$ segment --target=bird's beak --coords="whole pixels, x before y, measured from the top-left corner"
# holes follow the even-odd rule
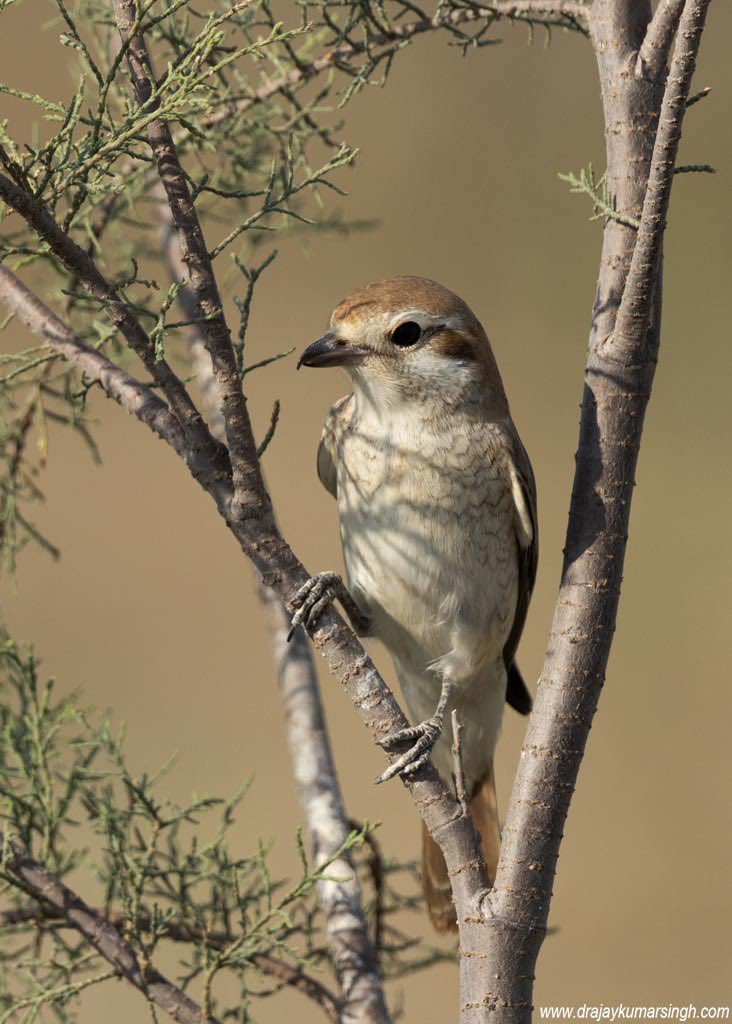
[[[366,349],[351,344],[334,332],[329,332],[314,342],[305,349],[298,360],[297,369],[302,365],[313,367],[348,366],[360,362],[367,353]]]

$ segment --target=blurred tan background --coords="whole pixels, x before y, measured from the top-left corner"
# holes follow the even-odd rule
[[[676,179],[667,242],[662,353],[641,456],[620,617],[608,678],[566,830],[550,919],[555,929],[540,958],[535,1003],[725,1004],[729,1003],[730,496],[730,180],[732,89],[729,60],[732,7],[713,3],[694,87],[713,86],[711,97],[689,111],[680,161],[712,163],[720,174]],[[368,89],[347,108],[343,138],[363,148],[355,168],[338,178],[352,195],[338,204],[349,218],[380,218],[377,229],[348,238],[315,236],[289,241],[259,287],[248,344],[250,359],[307,343],[319,335],[334,304],[357,284],[396,273],[429,275],[462,294],[482,320],[492,339],[513,409],[538,478],[542,548],[538,584],[519,660],[532,687],[540,671],[557,587],[576,442],[583,362],[601,238],[601,225],[588,223],[589,201],[569,194],[556,172],[604,165],[601,110],[590,43],[555,31],[551,46],[528,45],[525,28],[504,26],[505,44],[463,57],[442,38],[423,38],[397,59],[387,90]],[[46,506],[36,518],[64,553],[57,565],[35,550],[21,557],[17,591],[2,588],[3,615],[15,639],[34,639],[47,671],[126,721],[133,768],[154,768],[177,750],[182,758],[169,783],[170,795],[229,794],[250,771],[257,774],[236,831],[243,850],[254,848],[257,836],[277,838],[271,861],[276,874],[297,870],[292,835],[299,820],[271,663],[247,566],[211,505],[169,450],[113,405],[96,400],[103,468],[95,468],[79,443],[57,431],[52,437]],[[284,403],[279,432],[264,461],[285,536],[312,571],[341,566],[334,504],[317,481],[314,464],[321,424],[330,403],[347,390],[345,378],[335,372],[296,371],[293,358],[251,377],[251,408],[261,437],[275,396]],[[324,671],[323,692],[347,805],[353,817],[383,820],[379,839],[394,856],[416,856],[420,825],[400,784],[373,788],[382,761],[345,696]],[[73,86],[55,28],[35,32],[52,5],[35,0],[3,13],[0,53],[3,80],[27,90],[67,96]],[[400,984],[408,1021],[429,1023],[456,1019],[457,968],[446,965]],[[82,1022],[142,1020],[146,1012],[138,996],[119,985],[89,993]],[[524,723],[509,709],[498,759],[499,792],[505,810]],[[321,1019],[300,997],[287,995],[259,1009],[260,1021]],[[374,646],[377,661],[392,678],[384,652]]]

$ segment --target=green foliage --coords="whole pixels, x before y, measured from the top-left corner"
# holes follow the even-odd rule
[[[609,190],[605,175],[597,179],[592,164],[589,164],[587,169],[582,168],[578,176],[570,172],[557,175],[561,180],[569,184],[571,193],[588,195],[593,201],[593,212],[589,220],[612,219],[636,231],[639,226],[639,220],[617,211],[614,197]],[[705,173],[716,174],[716,169],[712,166],[703,162],[674,166],[673,174]],[[711,90],[708,86],[690,96],[686,103],[687,108],[706,98]]]
[[[98,461],[98,452],[90,430],[86,407],[87,385],[44,346],[37,346],[15,354],[0,355],[0,568],[14,574],[18,552],[29,542],[35,542],[55,558],[59,551],[29,518],[28,508],[41,502],[44,497],[37,478],[47,462],[49,442],[49,424],[59,424],[74,431],[86,442],[94,459]]]
[[[53,681],[42,681],[32,649],[20,649],[4,633],[0,639],[0,834],[17,841],[67,885],[81,890],[132,946],[140,962],[151,966],[167,944],[178,952],[177,982],[220,1019],[250,1020],[252,1000],[278,991],[283,982],[266,969],[272,961],[320,977],[328,966],[321,917],[314,896],[318,881],[338,874],[330,861],[317,868],[310,864],[299,834],[295,840],[300,874],[293,881],[273,880],[267,867],[269,845],[257,840],[248,855],[233,853],[232,836],[249,781],[230,800],[195,796],[183,806],[169,801],[159,791],[173,762],[154,773],[132,774],[124,754],[124,730],[114,728],[111,718],[82,705],[76,695],[57,696]],[[104,960],[42,903],[30,897],[16,876],[0,865],[0,1020],[35,1020],[45,1006],[63,1020],[72,1019],[84,989],[116,978]],[[374,825],[356,825],[334,860],[345,854],[355,855],[369,896],[365,912],[377,939],[385,975],[395,977],[434,962],[443,955],[406,936],[392,924],[396,911],[419,906],[414,866],[384,862],[373,835]]]
[[[586,169],[582,168],[578,177],[571,172],[557,175],[561,180],[569,183],[571,193],[588,195],[593,200],[593,212],[589,220],[612,219],[630,228],[637,229],[640,224],[637,220],[616,210],[614,198],[608,188],[605,174],[597,180],[592,164]]]
[[[188,329],[205,320],[197,311],[181,309],[180,282],[157,284],[169,272],[161,267],[160,188],[145,129],[156,119],[170,124],[213,258],[229,251],[247,279],[243,297],[227,292],[242,312],[235,350],[243,377],[243,351],[254,287],[275,254],[257,255],[273,231],[283,237],[304,230],[348,230],[354,228],[327,204],[327,193],[343,194],[339,181],[358,151],[339,140],[338,111],[364,86],[384,84],[397,53],[426,32],[441,31],[465,51],[496,42],[495,24],[506,20],[540,27],[587,31],[575,16],[498,10],[442,0],[431,13],[407,1],[307,0],[278,9],[268,0],[195,4],[188,0],[139,0],[136,25],[144,34],[157,76],[147,101],[138,105],[131,88],[126,60],[108,0],[54,0],[58,17],[44,28],[55,33],[76,66],[73,85],[64,97],[46,97],[0,82],[0,93],[16,111],[22,104],[39,122],[30,139],[15,139],[6,122],[0,123],[0,168],[46,208],[76,243],[87,249],[119,295],[120,303],[144,324],[157,359],[188,360]],[[87,388],[45,349],[39,348],[13,356],[0,375],[0,567],[13,570],[18,550],[31,539],[56,552],[30,519],[29,504],[43,500],[37,477],[45,459],[46,423],[60,420],[90,440],[84,409]],[[126,364],[131,358],[105,317],[110,303],[90,296],[49,251],[48,245],[0,202],[0,255],[14,270],[30,268],[45,299],[84,342],[102,347],[109,357]],[[266,353],[254,365],[265,366],[275,358]],[[13,4],[2,0],[0,14]],[[33,39],[22,41],[32,53]]]
[[[188,385],[208,316],[196,304],[187,269],[179,270],[170,242],[172,225],[146,131],[155,122],[166,122],[172,133],[224,300],[239,309],[239,325],[231,344],[243,388],[257,384],[257,372],[292,353],[257,351],[248,338],[256,282],[273,264],[272,233],[280,245],[306,230],[348,231],[367,223],[349,223],[332,203],[358,150],[340,140],[340,111],[360,89],[384,83],[399,52],[427,32],[440,31],[465,52],[499,42],[494,26],[506,20],[551,30],[551,26],[587,32],[576,17],[442,0],[429,12],[406,0],[302,0],[277,12],[270,1],[137,0],[134,31],[142,31],[155,72],[147,99],[137,102],[109,0],[55,0],[56,19],[49,25],[75,66],[73,82],[63,97],[46,97],[0,82],[7,109],[31,111],[36,124],[29,138],[16,139],[7,122],[0,122],[0,172],[25,194],[26,206],[50,214],[73,247],[85,250],[110,286],[95,290],[61,263],[44,232],[31,228],[16,211],[0,203],[0,260],[29,282],[80,341],[155,388],[115,327],[115,311],[128,315],[149,345],[148,371],[165,359]],[[0,669],[4,698],[0,718],[0,829],[6,842],[0,870],[0,1020],[72,1019],[85,990],[118,977],[92,948],[9,869],[8,843],[20,843],[44,867],[84,896],[124,937],[145,969],[179,951],[175,980],[220,1019],[251,1020],[254,1000],[279,991],[291,971],[320,976],[330,969],[323,923],[313,892],[334,865],[310,865],[299,837],[300,875],[289,883],[269,876],[267,845],[250,839],[246,855],[233,851],[232,834],[246,786],[231,800],[196,798],[181,806],[161,795],[163,772],[134,774],[127,764],[121,731],[71,696],[58,697],[51,683],[41,683],[34,657],[0,632]],[[14,572],[17,553],[32,540],[55,556],[56,549],[33,522],[28,508],[44,500],[39,480],[48,456],[50,423],[72,429],[97,457],[88,411],[92,383],[64,363],[49,345],[0,356],[0,568]],[[357,866],[366,900],[366,913],[384,978],[396,978],[452,955],[432,949],[400,931],[394,915],[421,905],[416,868],[383,858],[370,825],[355,827],[342,850]],[[275,402],[269,424],[258,430],[260,457],[273,441],[281,407]],[[22,0],[0,0],[0,18]]]

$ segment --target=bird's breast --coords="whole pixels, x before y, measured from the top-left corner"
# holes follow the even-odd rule
[[[484,441],[478,444],[468,431],[401,434],[355,428],[340,438],[338,454],[338,500],[342,541],[349,586],[357,599],[367,607],[374,621],[374,630],[395,656],[423,663],[444,658],[464,641],[466,663],[496,656],[508,637],[516,604],[518,569],[511,496],[499,464]]]

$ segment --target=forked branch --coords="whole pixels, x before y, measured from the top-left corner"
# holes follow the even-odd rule
[[[26,325],[32,333],[47,342],[52,350],[83,374],[88,383],[98,382],[106,394],[143,423],[164,440],[183,458],[187,457],[185,440],[181,426],[166,404],[151,390],[115,364],[100,352],[84,343],[32,292],[5,265],[0,265],[0,301]]]
[[[72,276],[81,282],[90,295],[99,300],[112,324],[118,329],[165,395],[183,430],[193,445],[202,452],[215,457],[218,450],[199,413],[182,383],[164,358],[157,356],[149,338],[136,317],[114,287],[107,281],[92,259],[57,223],[45,207],[29,193],[3,174],[0,174],[0,199],[23,218]]]
[[[42,904],[52,907],[67,923],[81,934],[117,972],[155,1004],[165,1011],[181,1024],[219,1024],[216,1018],[208,1014],[193,1000],[151,965],[142,966],[132,948],[106,920],[26,852],[0,832],[0,850],[3,854],[2,869],[19,879],[24,889]]]
[[[258,577],[256,583],[275,661],[294,778],[316,866],[332,858],[344,844],[351,827],[346,816],[326,724],[314,662],[306,637],[299,630],[291,643],[287,642],[290,619],[282,601]],[[389,1019],[375,951],[368,934],[357,876],[351,861],[343,857],[333,864],[328,877],[318,882],[318,898],[325,917],[328,947],[340,989],[342,1024],[386,1024]],[[211,363],[197,323],[187,329],[189,351],[204,409],[214,436],[224,440],[225,430]],[[193,319],[196,298],[186,282],[179,240],[172,223],[170,207],[164,201],[156,206],[161,245],[170,279],[182,286],[177,298],[189,319]]]
[[[226,433],[226,442],[232,466],[235,502],[242,507],[235,514],[267,516],[269,509],[259,467],[256,449],[230,336],[210,256],[191,194],[168,123],[161,118],[148,123],[147,135],[178,235],[184,263],[197,301],[197,308],[210,357]],[[114,0],[114,10],[121,39],[126,49],[132,84],[137,102],[148,114],[153,113],[160,107],[160,99],[153,94],[154,75],[143,34],[138,25],[136,0]]]
[[[684,0],[661,0],[647,29],[638,57],[637,74],[655,81],[659,79],[666,68],[670,53],[672,41],[679,24],[679,20],[684,6]]]
[[[635,473],[645,413],[654,374],[660,312],[660,250],[678,140],[695,59],[709,0],[686,0],[667,88],[630,74],[650,16],[650,5],[630,0],[594,0],[591,21],[592,36],[599,67],[606,126],[608,177],[618,209],[641,221],[638,231],[611,218],[606,221],[598,289],[585,376],[585,390],[561,584],[544,666],[509,805],[495,887],[483,905],[483,933],[478,925],[463,939],[463,1021],[517,1021],[530,1020],[534,969],[546,929],[556,864],[566,818],[604,678],[616,622]],[[479,949],[488,967],[469,956]],[[489,992],[492,1014],[483,1008]]]
[[[535,709],[531,717],[510,804],[495,888],[489,892],[486,869],[471,820],[428,764],[406,782],[421,815],[444,853],[458,910],[461,947],[461,1020],[466,1024],[525,1024],[530,1018],[535,964],[545,932],[562,831],[606,670],[616,620],[635,471],[645,411],[653,379],[659,327],[661,246],[682,122],[709,0],[685,0],[666,88],[663,72],[681,3],[664,2],[652,20],[649,0],[594,0],[589,22],[599,67],[606,127],[607,181],[618,217],[608,217],[587,363],[579,445],[561,585]],[[270,511],[239,382],[228,376],[236,360],[222,313],[214,334],[206,334],[235,477],[212,484],[220,467],[197,477],[214,496],[221,516],[268,586],[286,602],[309,576],[277,529]],[[322,616],[312,638],[376,740],[406,724],[399,705],[350,629],[331,608]],[[220,315],[220,302],[203,237],[172,140],[153,123],[150,138],[199,304],[210,324]],[[0,176],[0,193],[35,229],[67,267],[112,306],[117,324],[135,351],[145,348],[118,297],[70,252],[67,236],[12,183]],[[184,434],[186,459],[195,447],[212,461],[218,450],[177,380],[160,383]],[[465,18],[539,9],[586,17],[585,5],[516,3],[467,8]],[[133,78],[141,105],[151,74],[143,42],[133,57]],[[337,51],[296,71],[302,78],[339,63]],[[119,14],[127,18],[134,4],[114,0]],[[384,46],[398,45],[398,28],[384,38]],[[459,732],[456,728],[456,777],[460,777]],[[82,358],[64,334],[67,356]],[[423,31],[436,27],[433,19],[425,19]],[[644,73],[637,74],[640,53]]]
[[[341,1012],[338,1000],[326,986],[306,972],[269,953],[253,952],[250,956],[251,963],[264,974],[303,994],[320,1006],[328,1019],[335,1024],[341,1024]],[[36,905],[20,907],[0,912],[0,928],[15,928],[30,925],[40,929],[54,929],[60,926],[72,928],[76,927],[66,914],[47,901],[39,901]],[[189,924],[172,920],[165,923],[164,937],[178,943],[196,943],[205,942],[206,946],[217,951],[225,951],[234,941],[230,934],[193,927]],[[88,908],[92,914],[119,934],[123,932],[128,923],[126,915]],[[138,917],[136,925],[140,931],[151,931],[153,924],[146,917]]]
[[[653,306],[653,290],[657,281],[664,233],[683,121],[709,2],[700,0],[687,0],[678,28],[678,39],[663,98],[641,220],[611,345],[637,350],[645,340]]]

